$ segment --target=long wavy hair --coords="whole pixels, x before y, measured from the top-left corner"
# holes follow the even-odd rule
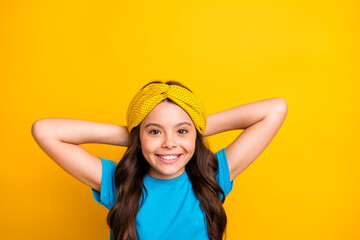
[[[114,240],[139,240],[139,237],[136,226],[136,216],[143,203],[143,180],[149,169],[149,164],[144,157],[140,149],[139,124],[130,133],[129,142],[128,147],[118,164],[115,171],[115,184],[117,191],[117,199],[107,216],[107,223],[113,235]],[[200,203],[201,208],[206,215],[207,231],[210,240],[222,240],[226,229],[227,219],[223,204],[226,196],[216,180],[216,172],[218,169],[218,161],[216,155],[210,151],[208,142],[204,135],[197,131],[195,153],[185,167],[188,176],[191,182],[194,192]],[[177,85],[185,88],[190,91],[187,87],[176,81],[167,81],[166,84],[171,85]],[[165,83],[160,81],[152,81],[144,86],[143,88],[152,83]],[[162,101],[174,102],[167,98]]]

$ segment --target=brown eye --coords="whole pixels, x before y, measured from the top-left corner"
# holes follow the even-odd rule
[[[182,129],[178,130],[183,134],[184,134],[188,132],[186,129]],[[182,131],[183,132],[181,132],[181,131]]]
[[[160,132],[157,130],[152,130],[148,133],[155,135],[158,134],[153,132]]]

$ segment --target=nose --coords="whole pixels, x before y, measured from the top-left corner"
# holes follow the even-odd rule
[[[163,147],[166,148],[171,148],[176,147],[176,140],[174,136],[173,137],[171,133],[168,133],[164,138]]]

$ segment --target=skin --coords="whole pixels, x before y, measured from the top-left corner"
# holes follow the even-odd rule
[[[140,124],[140,140],[142,153],[144,157],[150,165],[148,175],[151,177],[161,179],[171,179],[179,176],[185,172],[185,166],[190,160],[195,152],[196,132],[195,126],[187,112],[177,105],[176,104],[164,101],[155,106]],[[179,160],[170,164],[162,162],[155,154],[165,155],[174,153],[178,154],[182,154]],[[176,125],[185,121],[187,124]],[[148,124],[159,124],[156,126]]]
[[[34,138],[44,152],[62,168],[75,178],[99,192],[101,187],[102,169],[102,164],[99,158],[86,151],[78,144],[93,143],[98,143],[122,146],[128,146],[129,134],[126,126],[101,123],[77,119],[54,118],[38,119],[32,126],[31,131]],[[229,145],[225,147],[225,151],[230,173],[230,181],[234,180],[238,175],[251,165],[270,143],[280,128],[287,115],[287,102],[282,98],[270,98],[241,105],[208,115],[205,136],[210,136],[227,131],[245,129]],[[179,109],[167,102],[162,102],[149,114],[143,123],[151,119],[161,124],[165,128],[159,128],[155,135],[150,135],[142,129],[141,134],[143,153],[146,158],[152,165],[151,176],[169,178],[180,175],[184,170],[183,168],[193,155],[195,146],[195,126],[188,126],[184,125],[175,130],[174,125],[178,122],[186,120],[193,124],[190,118],[183,109]],[[186,153],[180,165],[174,166],[165,166],[158,163],[154,157],[153,152],[160,153],[172,152],[181,153]],[[181,135],[181,129],[186,127],[193,130],[189,134]],[[163,105],[166,112],[161,111]],[[159,117],[155,111],[159,110]]]

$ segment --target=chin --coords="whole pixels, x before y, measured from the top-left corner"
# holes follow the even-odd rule
[[[172,170],[168,169],[170,170],[163,170],[158,172],[163,175],[170,176],[177,174],[182,170],[180,169],[170,169]]]
[[[155,171],[158,173],[156,173],[159,177],[168,178],[174,178],[181,175],[183,173],[182,169],[162,169],[160,170],[160,169]],[[184,170],[185,172],[185,169]],[[180,172],[182,173],[179,173]]]

